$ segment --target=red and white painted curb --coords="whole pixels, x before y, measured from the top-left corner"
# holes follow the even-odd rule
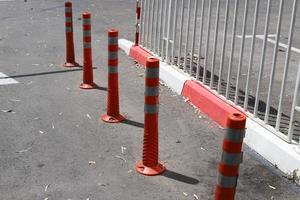
[[[177,93],[190,100],[189,101],[222,127],[226,128],[226,120],[229,115],[236,112],[243,113],[239,108],[228,103],[221,97],[212,92],[203,84],[195,80],[187,74],[173,66],[160,61],[160,79],[169,87]],[[289,144],[279,138],[249,117],[247,117],[245,143],[254,150],[274,165],[275,165],[283,172],[289,175],[295,173],[300,177],[300,154],[298,146],[295,144]],[[140,64],[145,66],[148,57],[153,56],[152,53],[144,49],[140,46],[135,46],[134,43],[125,39],[119,39],[119,47],[128,55]]]

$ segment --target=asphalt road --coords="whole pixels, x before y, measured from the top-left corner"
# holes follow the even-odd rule
[[[27,2],[19,1],[0,1],[0,71],[19,81],[19,84],[0,85],[0,110],[11,110],[11,112],[0,112],[0,200],[52,200],[149,199],[199,199],[203,200],[212,199],[217,175],[217,164],[220,157],[220,147],[224,131],[163,85],[161,87],[160,130],[160,158],[166,165],[168,170],[165,174],[155,177],[145,177],[136,173],[133,167],[136,161],[140,160],[142,152],[143,122],[144,69],[137,66],[120,51],[120,97],[121,111],[128,120],[122,124],[113,125],[100,122],[99,116],[105,113],[106,101],[106,72],[107,46],[106,29],[111,27],[118,28],[122,37],[132,39],[134,30],[134,1],[122,0],[74,1],[74,22],[77,61],[82,64],[81,22],[80,13],[87,9],[93,13],[93,46],[95,82],[103,88],[90,91],[79,90],[79,85],[82,79],[81,68],[67,69],[60,67],[64,60],[64,0],[27,0]],[[295,200],[300,199],[300,189],[272,166],[245,146],[244,161],[241,167],[236,200],[260,200],[264,199]]]

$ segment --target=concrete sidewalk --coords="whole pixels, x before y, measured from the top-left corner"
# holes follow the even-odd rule
[[[134,1],[125,0],[121,1],[74,1],[74,26],[76,37],[77,61],[82,64],[81,29],[80,12],[88,8],[93,12],[93,44],[95,81],[101,88],[96,90],[86,91],[78,89],[82,78],[81,68],[65,69],[60,66],[64,61],[64,1],[29,1],[0,2],[0,24],[2,28],[0,44],[0,71],[17,80],[20,84],[0,85],[0,110],[11,110],[11,112],[0,112],[0,200],[30,200],[35,199],[62,200],[143,199],[199,199],[203,200],[212,199],[217,175],[217,165],[221,155],[221,143],[224,131],[163,85],[161,87],[160,130],[160,159],[166,164],[168,171],[161,176],[153,177],[145,177],[136,173],[134,169],[134,163],[142,158],[144,84],[144,69],[135,65],[124,53],[120,51],[120,97],[121,111],[128,119],[125,123],[113,125],[100,122],[99,116],[105,113],[106,103],[107,46],[106,28],[117,27],[123,36],[133,35],[134,27],[130,21],[134,22]],[[299,188],[287,180],[273,167],[245,146],[244,161],[241,167],[236,199],[243,200],[265,199],[294,200],[300,199]],[[12,10],[15,15],[11,16]]]

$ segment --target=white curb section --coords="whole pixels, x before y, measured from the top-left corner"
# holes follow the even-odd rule
[[[245,138],[245,142],[248,146],[254,150],[279,169],[286,174],[300,185],[300,147],[296,144],[289,144],[278,137],[251,119],[247,117],[247,125],[246,123],[247,130]]]
[[[131,47],[135,44],[134,43],[128,40],[124,39],[119,39],[118,42],[119,48],[123,50],[123,52],[124,50],[126,54],[129,55]]]

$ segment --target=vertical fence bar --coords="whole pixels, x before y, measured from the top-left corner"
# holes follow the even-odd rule
[[[149,50],[153,50],[153,34],[154,18],[154,0],[151,0],[151,5],[150,9],[152,9],[148,11],[150,14],[150,31],[149,29],[150,39]]]
[[[145,0],[141,0],[141,15],[140,30],[141,34],[140,35],[140,41],[141,45],[144,45],[144,10],[145,12],[144,6]]]
[[[182,5],[181,10],[180,26],[179,42],[178,55],[178,66],[180,69],[181,60],[181,56],[182,44],[183,32],[182,34],[183,29],[184,15],[184,0],[182,0],[181,7]]]
[[[278,111],[276,123],[276,127],[275,127],[277,131],[279,130],[281,121],[282,107],[283,99],[285,92],[286,87],[286,83],[288,71],[289,66],[291,49],[294,32],[295,20],[297,12],[297,4],[298,0],[294,0],[293,4],[293,8],[292,12],[290,28],[289,33],[288,45],[287,49],[283,76],[281,88],[280,97],[278,108]],[[289,142],[291,142],[290,140]]]
[[[189,38],[190,26],[191,10],[191,0],[188,0],[188,4],[187,23],[186,22],[187,26],[186,31],[185,46],[184,61],[184,71],[188,70],[187,69],[187,57],[189,45]]]
[[[275,71],[277,62],[278,50],[280,38],[281,28],[282,20],[282,16],[284,4],[284,0],[280,0],[280,4],[278,18],[276,34],[276,40],[274,48],[273,56],[272,61],[272,65],[270,79],[268,90],[268,94],[267,101],[266,109],[264,121],[268,124],[269,118],[270,106],[272,91],[275,74]]]
[[[192,33],[191,48],[191,53],[190,68],[190,75],[192,75],[193,69],[193,60],[194,56],[195,40],[196,32],[197,22],[198,6],[198,0],[195,0],[194,7],[194,21]]]
[[[221,92],[221,87],[222,81],[223,69],[225,54],[226,46],[227,32],[228,24],[229,8],[230,4],[230,0],[226,0],[226,8],[225,12],[224,27],[223,34],[222,51],[220,61],[219,77],[218,84],[218,88],[217,90],[220,95]]]
[[[216,56],[217,43],[218,39],[219,20],[220,10],[220,0],[218,0],[217,3],[216,13],[215,28],[214,42],[212,43],[214,43],[213,50],[212,63],[211,70],[211,74],[210,79],[211,79],[210,83],[210,87],[211,89],[213,88],[214,78],[214,72]]]
[[[171,32],[170,34],[171,24],[171,18],[172,8],[172,4],[173,0],[171,0],[169,1],[168,16],[168,20],[167,31],[166,50],[166,63],[169,63],[170,56],[169,56],[170,40],[170,36]]]
[[[233,19],[234,18],[232,34],[231,50],[229,62],[227,78],[226,93],[226,99],[229,99],[230,85],[231,76],[232,70],[232,65],[234,57],[234,53],[236,32],[237,18],[238,14],[238,10],[239,0],[235,0],[235,6],[234,15]]]
[[[204,16],[204,10],[205,4],[205,0],[202,0],[201,7],[201,20],[199,33],[198,50],[198,58],[196,74],[196,79],[199,80],[200,71],[201,57],[202,42],[203,32]]]
[[[158,30],[159,28],[158,39],[158,53],[156,53],[160,56],[161,55],[162,43],[162,30],[163,24],[162,26],[163,20],[163,1],[160,1],[159,18],[159,26]]]
[[[237,75],[236,87],[235,94],[235,98],[234,103],[237,104],[238,104],[239,90],[240,78],[241,70],[243,62],[244,54],[244,50],[245,38],[247,22],[248,12],[248,7],[249,3],[248,0],[245,0],[244,14],[243,19],[243,26],[242,33],[241,44],[239,57],[239,61]]]
[[[268,0],[267,10],[266,17],[264,34],[264,38],[263,42],[262,53],[261,61],[259,71],[257,86],[256,91],[255,100],[254,113],[254,117],[257,117],[258,115],[259,98],[260,91],[262,78],[263,74],[266,52],[268,36],[270,14],[271,4],[271,0]]]
[[[154,35],[153,47],[153,51],[156,55],[157,53],[157,42],[158,33],[159,25],[158,27],[159,22],[158,24],[159,20],[158,11],[158,6],[159,2],[157,1],[156,0],[154,11],[155,9],[155,24],[154,22],[155,26]]]
[[[174,14],[173,29],[173,36],[172,34],[173,42],[171,52],[171,64],[174,65],[175,65],[175,57],[174,59],[175,53],[175,46],[177,34],[176,35],[177,31],[177,27],[178,11],[178,0],[175,0],[174,10]]]
[[[298,99],[298,95],[299,91],[298,93],[300,86],[299,88],[300,78],[300,62],[298,65],[298,70],[297,77],[296,81],[294,94],[293,99],[292,107],[291,112],[291,116],[289,125],[288,136],[288,141],[291,142],[293,137],[295,121],[295,109],[297,105]],[[300,143],[300,138],[299,140],[299,145]]]
[[[209,38],[210,34],[211,20],[212,6],[212,2],[213,1],[209,0],[208,16],[207,27],[206,44],[205,61],[203,69],[203,84],[206,84],[206,74],[208,62],[209,52],[209,47],[210,41],[209,43],[210,36]]]
[[[167,10],[168,6],[167,7],[168,3],[168,0],[163,1],[165,2],[164,5],[164,12],[163,27],[162,45],[162,55],[161,55],[163,62],[165,59],[165,54],[167,39],[166,41],[167,36],[166,38],[167,21],[167,16],[168,18],[167,12],[168,8]]]
[[[254,15],[253,31],[252,34],[251,49],[249,63],[247,72],[247,76],[245,90],[245,94],[244,109],[246,110],[248,109],[248,105],[249,89],[250,81],[252,70],[253,61],[255,46],[256,35],[257,25],[259,10],[259,6],[260,0],[256,0]]]
[[[156,17],[155,15],[156,22],[155,29],[155,34],[154,38],[155,36],[154,45],[154,50],[155,54],[158,54],[158,38],[159,40],[158,35],[158,30],[160,29],[159,26],[159,1],[156,1],[155,12]]]
[[[150,24],[149,22],[150,14],[149,9],[150,11],[150,0],[146,0],[146,4],[145,19],[146,17],[145,22],[146,22],[145,25],[145,47],[148,48],[149,46],[149,28]]]

